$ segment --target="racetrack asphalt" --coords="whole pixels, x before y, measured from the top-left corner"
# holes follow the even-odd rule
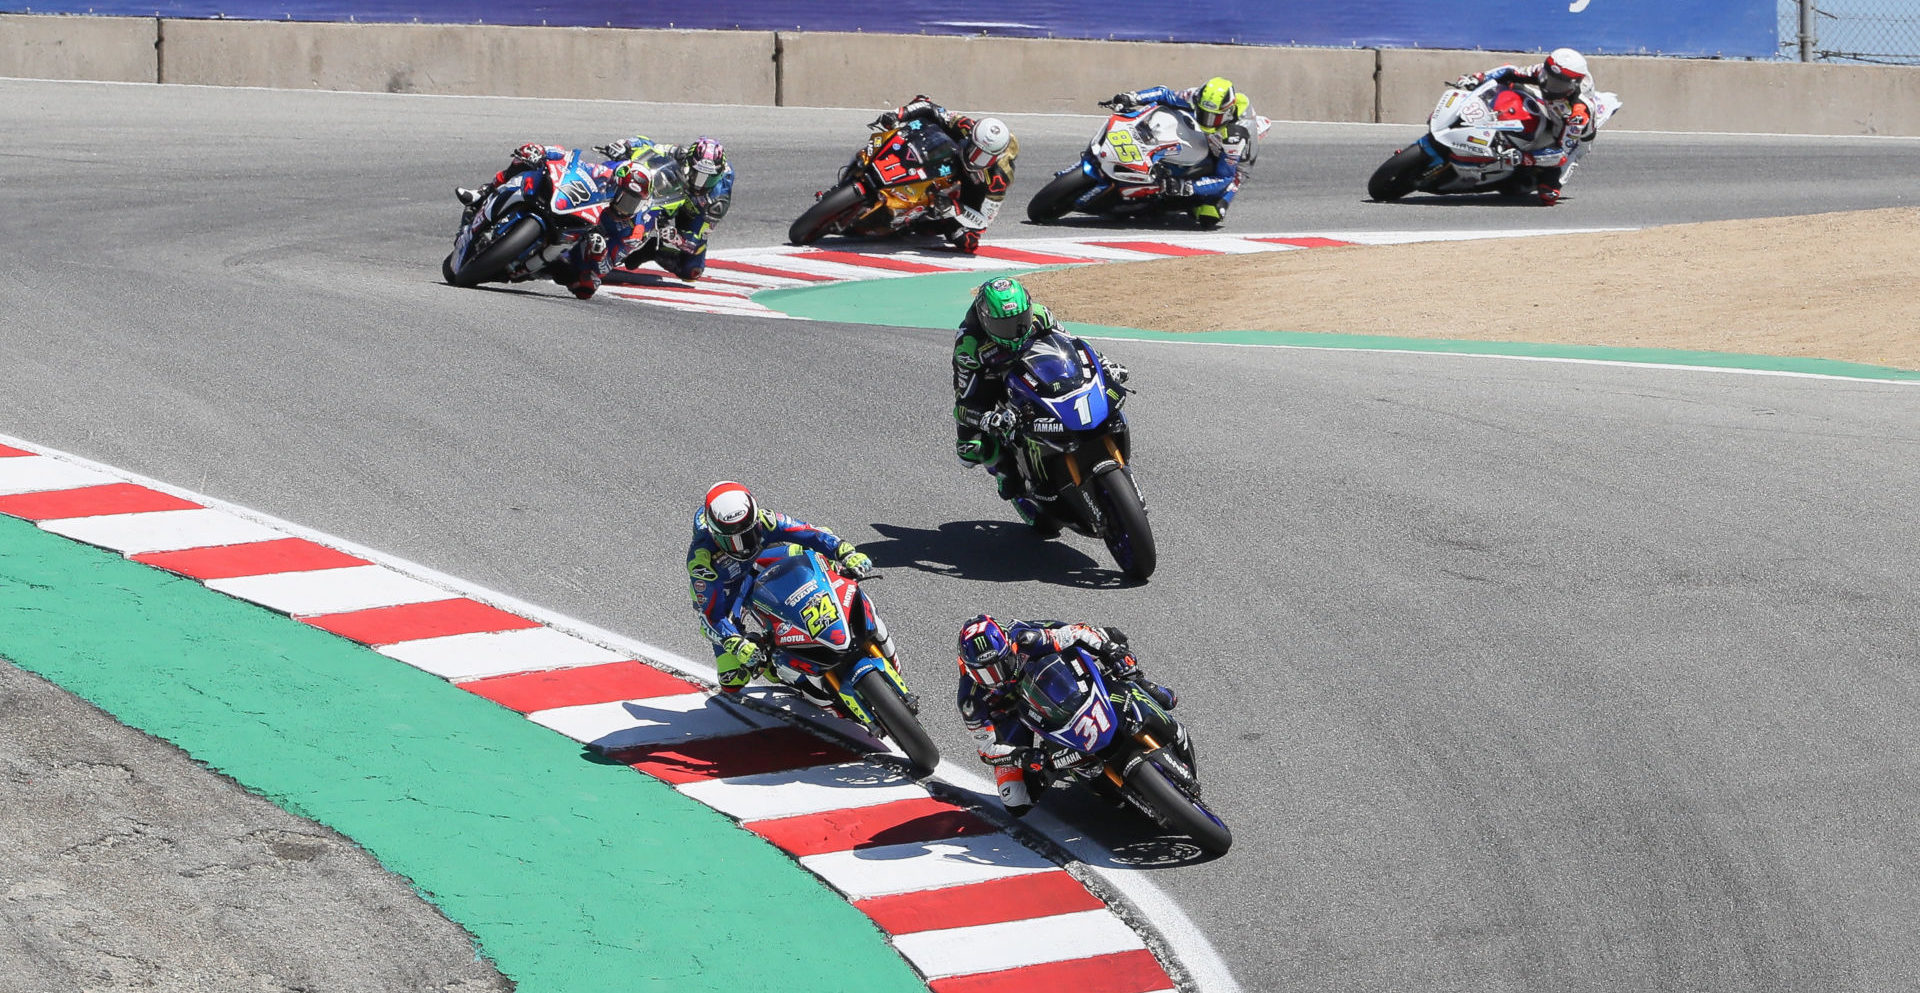
[[[1137,466],[1163,556],[1151,583],[1127,588],[1091,541],[1037,542],[951,454],[946,334],[936,331],[717,317],[567,297],[552,286],[458,292],[437,281],[456,215],[449,188],[490,174],[519,141],[589,144],[636,128],[673,139],[709,130],[727,141],[742,177],[717,246],[771,245],[848,153],[870,113],[0,81],[17,190],[4,257],[14,290],[0,323],[0,428],[18,435],[330,532],[691,656],[705,648],[685,600],[683,551],[697,496],[716,478],[748,481],[768,504],[859,541],[889,575],[872,590],[907,654],[907,676],[931,702],[950,691],[952,632],[973,612],[1095,620],[1125,627],[1154,675],[1180,688],[1210,793],[1238,837],[1227,859],[1174,865],[1147,834],[1060,793],[1048,798],[1179,900],[1249,989],[1867,990],[1900,987],[1920,971],[1909,922],[1920,915],[1911,661],[1920,636],[1912,509],[1920,495],[1920,391],[1910,386],[1464,358],[1134,342],[1106,346],[1134,371]],[[1249,232],[1621,226],[1911,204],[1920,196],[1911,140],[1608,134],[1552,211],[1468,201],[1364,203],[1364,176],[1417,128],[1280,124],[1230,223]],[[1042,233],[1018,221],[1027,196],[1077,152],[1095,119],[1013,116],[1024,167],[994,239]],[[1501,301],[1505,278],[1459,287],[1463,318]],[[955,717],[928,721],[949,757],[971,748]],[[1565,277],[1544,259],[1536,293]]]

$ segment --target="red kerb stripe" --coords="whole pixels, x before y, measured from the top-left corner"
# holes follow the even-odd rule
[[[37,454],[32,452],[22,450],[3,445],[0,445],[0,457],[8,457],[29,456]]]
[[[368,565],[367,560],[300,538],[286,538],[267,541],[173,551],[144,553],[131,556],[135,561],[204,581],[210,580],[291,572],[299,572]]]
[[[1219,251],[1164,243],[1141,241],[1092,241],[1087,244],[1105,247],[1169,256],[1203,256],[1224,254]]]
[[[36,521],[132,513],[194,509],[202,509],[202,505],[131,483],[115,483],[74,489],[0,496],[0,513]]]
[[[748,272],[760,275],[786,278],[811,282],[836,282],[836,277],[779,269],[754,264],[709,258],[707,267],[715,269]]]
[[[1271,237],[1269,238],[1251,238],[1252,241],[1287,245],[1304,248],[1323,247],[1337,247],[1350,246],[1356,244],[1352,242],[1318,237]]]
[[[1041,265],[1070,264],[1082,264],[1093,260],[1082,257],[1073,257],[991,245],[981,245],[974,254],[987,258]]]
[[[1175,988],[1175,984],[1147,949],[1139,949],[1120,953],[994,972],[957,976],[932,981],[928,986],[933,993],[1057,993],[1063,989],[1076,993],[1148,993]]]
[[[796,257],[886,270],[913,273],[941,273],[958,271],[952,268],[882,256],[826,250],[815,250]]]
[[[1100,909],[1105,905],[1066,871],[1052,871],[978,883],[905,893],[856,901],[854,906],[875,921],[884,931],[895,935],[1006,922]]]
[[[774,772],[854,761],[859,755],[795,727],[783,726],[734,735],[666,745],[651,746],[615,753],[618,759],[649,775],[674,784]]]
[[[968,810],[927,796],[870,806],[752,822],[742,825],[793,855],[801,856],[887,845],[912,843],[995,833],[999,829]]]
[[[623,661],[561,670],[497,676],[461,683],[462,688],[522,713],[561,707],[613,702],[696,692],[702,687],[637,661]]]
[[[469,599],[452,599],[301,618],[303,622],[368,645],[382,645],[411,640],[472,633],[493,632],[540,627],[539,623]]]

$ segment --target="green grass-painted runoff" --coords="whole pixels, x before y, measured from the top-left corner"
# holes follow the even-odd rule
[[[172,741],[196,759],[277,803],[353,838],[475,936],[482,951],[525,993],[588,993],[635,990],[924,993],[925,987],[870,921],[783,854],[713,811],[624,766],[589,762],[577,743],[426,673],[280,615],[8,517],[0,520],[0,654],[99,706],[127,725]]]
[[[1587,360],[1783,372],[1866,379],[1920,381],[1920,371],[1827,360],[1664,349],[1542,344],[1344,334],[1247,330],[1179,333],[1065,322],[1077,334],[1094,337],[1261,346],[1401,351]],[[836,322],[947,329],[956,328],[971,299],[973,287],[999,275],[1019,276],[1036,270],[1026,269],[884,278],[761,291],[751,297],[753,301],[793,316]]]

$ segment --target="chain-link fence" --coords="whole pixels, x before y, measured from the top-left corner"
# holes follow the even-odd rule
[[[1920,64],[1920,4],[1910,0],[1778,0],[1780,56],[1791,60],[1895,64]]]

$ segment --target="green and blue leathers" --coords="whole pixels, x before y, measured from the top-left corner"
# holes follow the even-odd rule
[[[697,513],[687,557],[691,599],[713,648],[721,689],[733,693],[752,679],[756,651],[745,639],[738,623],[737,598],[754,569],[754,558],[736,558],[724,553],[710,531],[705,510]],[[858,556],[863,563],[867,559],[852,544],[825,530],[772,511],[757,510],[756,526],[758,541],[752,544],[756,550],[769,544],[790,543],[814,550],[844,563]]]
[[[650,259],[685,282],[697,279],[705,272],[708,240],[712,230],[730,209],[735,173],[731,163],[724,163],[719,180],[704,190],[689,183],[684,199],[660,211],[662,228],[657,246],[651,254],[637,253],[628,256],[624,263],[631,269]],[[641,134],[602,147],[611,153],[622,153],[627,160],[642,163],[666,159],[680,164],[687,179],[692,179],[690,158],[694,151],[688,146],[660,143]]]

